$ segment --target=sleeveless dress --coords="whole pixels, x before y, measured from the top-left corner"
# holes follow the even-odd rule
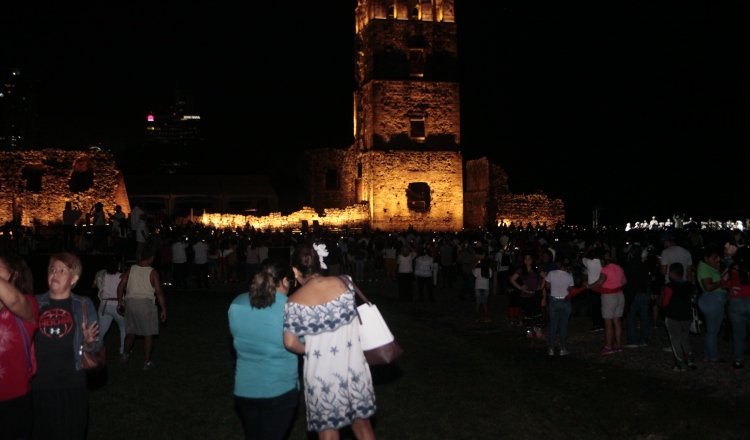
[[[284,332],[305,337],[304,378],[307,426],[308,430],[320,432],[329,429],[339,429],[350,424],[356,419],[365,419],[374,415],[376,409],[374,392],[370,370],[363,353],[359,338],[359,323],[355,307],[353,287],[349,284],[348,290],[335,299],[322,305],[308,306],[287,302],[284,308]]]

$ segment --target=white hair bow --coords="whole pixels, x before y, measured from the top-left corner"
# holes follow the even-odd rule
[[[312,245],[314,249],[317,253],[319,257],[321,269],[327,269],[327,267],[325,263],[324,262],[324,257],[328,256],[330,254],[329,253],[325,244],[323,243],[316,243]]]

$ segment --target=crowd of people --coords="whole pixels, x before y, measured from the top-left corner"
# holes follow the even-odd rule
[[[88,362],[89,356],[100,358],[105,335],[113,319],[120,328],[121,359],[125,362],[136,335],[144,336],[147,348],[143,370],[151,370],[149,339],[159,332],[154,298],[159,300],[161,319],[166,320],[166,308],[157,273],[148,266],[153,260],[153,250],[144,248],[136,265],[120,274],[117,261],[112,261],[109,267],[97,275],[95,284],[99,289],[100,307],[98,311],[91,298],[72,293],[84,271],[80,258],[72,253],[61,252],[51,255],[47,268],[47,292],[35,295],[32,273],[25,261],[14,253],[0,253],[0,427],[0,439],[82,439],[86,437],[89,411],[86,372],[97,366]],[[128,296],[127,309],[121,295],[126,291]],[[142,272],[135,272],[134,267],[141,268]],[[145,303],[138,305],[139,297]]]
[[[375,399],[369,370],[358,345],[353,283],[393,282],[401,302],[430,302],[455,299],[475,302],[473,319],[479,326],[498,320],[523,329],[527,338],[547,339],[547,354],[565,356],[575,349],[568,342],[570,318],[586,310],[591,320],[591,332],[603,331],[602,356],[648,345],[652,328],[661,323],[669,335],[675,372],[727,364],[733,370],[743,369],[747,335],[750,330],[750,253],[743,230],[685,228],[586,231],[561,227],[553,230],[532,227],[450,232],[335,231],[319,229],[296,232],[289,230],[261,231],[250,228],[217,229],[189,223],[182,227],[147,224],[148,214],[141,212],[132,224],[123,215],[118,222],[124,244],[113,247],[111,238],[98,244],[114,258],[93,280],[99,292],[98,310],[90,299],[72,292],[82,273],[81,261],[73,252],[54,253],[47,268],[49,292],[35,297],[29,268],[13,253],[0,254],[0,324],[7,330],[0,342],[0,363],[9,373],[0,376],[0,415],[4,438],[47,437],[52,430],[83,438],[88,410],[82,354],[99,352],[113,321],[119,330],[119,360],[127,363],[138,336],[143,338],[144,370],[153,369],[153,339],[167,315],[163,289],[208,288],[217,283],[248,283],[249,291],[235,299],[228,312],[237,357],[235,400],[249,438],[281,438],[287,430],[300,392],[304,388],[308,429],[332,439],[340,428],[350,425],[358,438],[375,438],[369,419],[375,412]],[[718,351],[721,330],[730,336],[734,359],[725,363]],[[487,305],[498,295],[507,296],[507,307],[501,316],[493,315]],[[694,352],[689,333],[702,333],[701,353]],[[297,354],[304,357],[302,384],[297,376]]]

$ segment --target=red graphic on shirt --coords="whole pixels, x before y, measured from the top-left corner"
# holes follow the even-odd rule
[[[71,313],[66,310],[57,308],[55,309],[47,310],[40,316],[39,325],[39,331],[46,336],[50,338],[61,338],[69,333],[73,329],[74,321]]]

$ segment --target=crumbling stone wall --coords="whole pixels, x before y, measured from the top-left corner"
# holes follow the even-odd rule
[[[356,199],[356,188],[357,172],[356,155],[351,147],[345,150],[328,148],[306,151],[303,168],[305,186],[304,190],[306,203],[315,208],[321,210],[327,208],[342,208],[362,201]],[[328,186],[327,178],[334,169],[337,176],[337,187],[333,189]]]
[[[396,151],[390,152],[370,151],[363,154],[365,194],[370,203],[371,211],[371,228],[385,230],[402,230],[411,226],[419,230],[456,231],[463,227],[463,170],[462,158],[460,152],[440,151]],[[426,183],[429,187],[429,209],[423,212],[412,209],[408,206],[407,191],[410,183]]]
[[[521,225],[526,226],[530,221],[534,226],[538,222],[541,224],[546,224],[549,229],[554,229],[557,223],[564,224],[565,220],[564,205],[563,201],[559,199],[551,199],[546,194],[537,193],[539,194],[517,195],[508,194],[500,197],[498,207],[497,218],[498,224],[504,223],[506,226],[512,223],[517,226]]]
[[[466,168],[465,208],[464,213],[466,227],[475,228],[487,226],[504,222],[508,225],[512,221],[514,225],[541,222],[545,222],[549,228],[553,228],[558,221],[564,223],[564,204],[560,199],[553,200],[544,194],[540,193],[529,195],[515,195],[510,192],[507,173],[498,165],[484,157],[479,159],[467,161]]]
[[[327,228],[363,228],[369,226],[369,208],[367,204],[356,204],[342,209],[332,208],[323,210],[322,215],[312,207],[306,207],[289,215],[285,216],[278,212],[271,213],[267,216],[237,215],[210,213],[204,213],[200,220],[202,224],[221,228],[226,227],[234,228],[243,227],[247,224],[257,229],[283,229],[288,228],[301,229],[304,221],[308,221],[308,227],[312,228],[315,221],[321,226]],[[178,219],[178,223],[187,223],[188,218]]]
[[[17,220],[24,226],[60,224],[65,203],[70,201],[74,207],[86,213],[92,211],[96,202],[103,203],[105,212],[114,212],[115,205],[120,205],[126,214],[131,211],[123,179],[110,153],[54,150],[47,150],[15,152],[0,152],[0,223]]]

